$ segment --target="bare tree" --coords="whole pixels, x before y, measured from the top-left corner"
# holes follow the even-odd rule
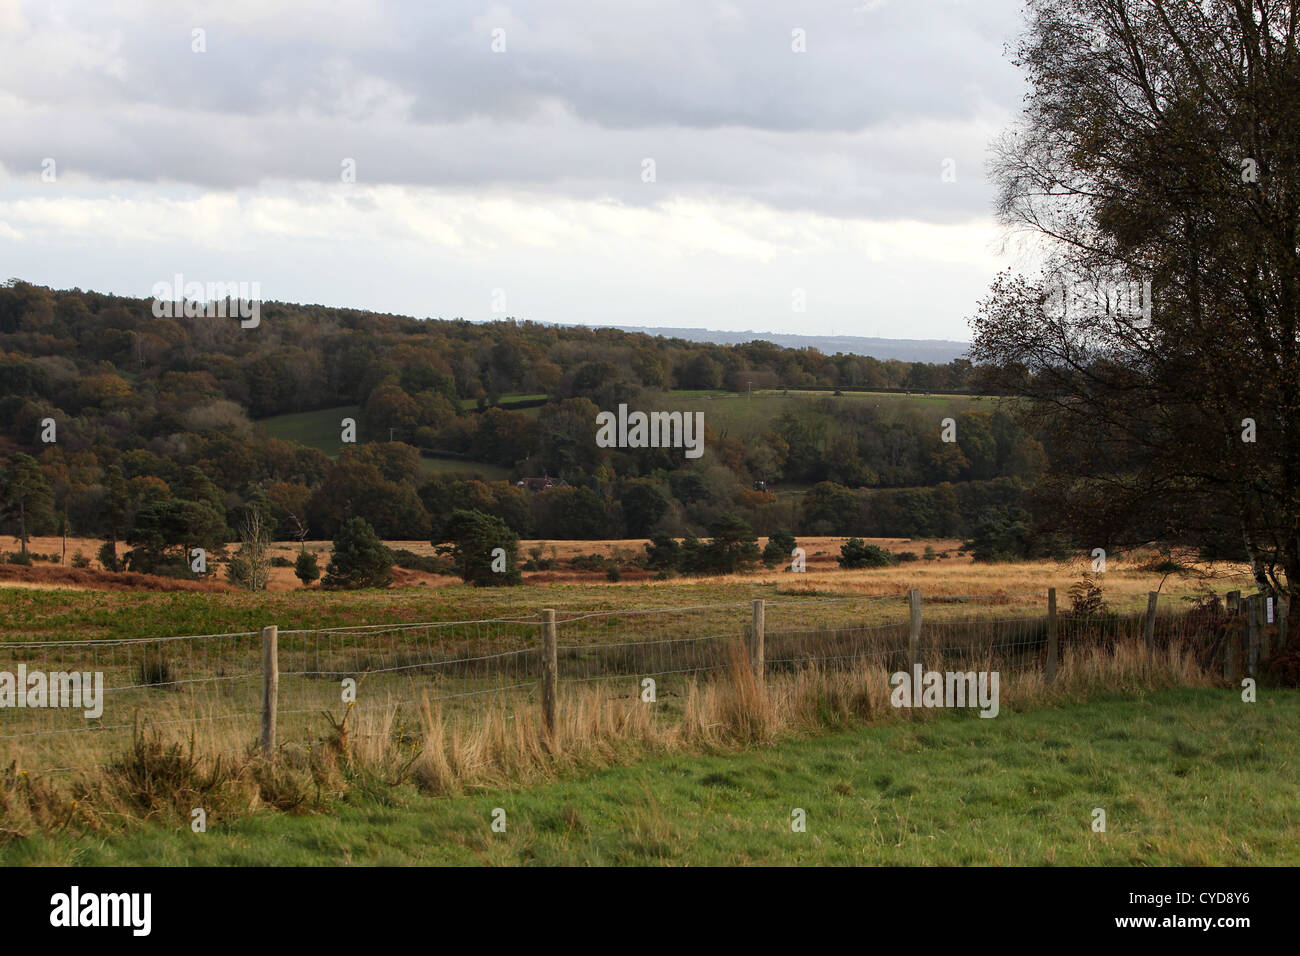
[[[262,511],[254,506],[248,506],[245,510],[239,529],[241,545],[227,565],[227,577],[233,584],[250,591],[265,590],[268,584],[271,563],[269,533]]]
[[[305,539],[308,533],[308,526],[302,521],[300,517],[292,512],[286,512],[288,520],[292,529],[291,533],[293,538],[299,542],[300,546],[300,551],[305,549]]]

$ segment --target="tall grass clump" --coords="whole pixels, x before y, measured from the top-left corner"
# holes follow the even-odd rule
[[[727,648],[725,667],[718,678],[687,680],[679,704],[646,703],[635,693],[611,693],[612,683],[597,681],[562,685],[555,729],[546,730],[538,705],[504,695],[472,709],[446,710],[424,698],[413,718],[404,718],[396,703],[346,708],[341,717],[325,714],[319,735],[310,746],[286,745],[268,759],[233,731],[217,731],[214,722],[196,723],[184,737],[137,728],[129,748],[102,766],[66,780],[26,773],[16,761],[0,771],[0,842],[65,828],[91,832],[147,820],[187,821],[195,806],[220,819],[263,810],[311,813],[352,791],[386,801],[402,788],[434,796],[524,786],[660,754],[716,752],[768,745],[780,739],[890,720],[941,719],[942,709],[893,708],[890,703],[890,669],[878,654],[833,666],[815,662],[758,677],[741,642]],[[1100,696],[1137,695],[1170,688],[1214,686],[1219,680],[1205,668],[1193,645],[1176,642],[1153,650],[1129,639],[1110,645],[1065,646],[1052,684],[1033,665],[1000,674],[1001,711],[1083,702]],[[924,663],[927,670],[993,670],[990,652],[975,652],[957,660],[934,655]]]

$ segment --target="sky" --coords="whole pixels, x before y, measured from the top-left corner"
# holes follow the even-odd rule
[[[145,297],[162,281],[257,282],[262,299],[351,307],[416,316],[967,340],[967,322],[996,272],[1015,262],[991,210],[995,192],[984,170],[989,144],[1017,118],[1026,87],[1004,52],[1022,28],[1020,0],[845,0],[839,3],[687,0],[504,3],[445,0],[90,0],[0,1],[0,277]]]

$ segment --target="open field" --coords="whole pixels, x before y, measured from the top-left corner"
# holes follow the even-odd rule
[[[851,403],[868,402],[887,419],[918,413],[937,420],[973,407],[992,409],[1004,398],[988,396],[882,392],[845,392],[838,396],[831,390],[788,391],[772,389],[743,394],[721,390],[676,390],[660,393],[657,403],[674,410],[705,413],[705,422],[715,433],[741,439],[769,429],[774,418],[822,398]],[[341,406],[333,408],[274,416],[257,421],[271,436],[288,441],[296,441],[336,458],[340,448],[340,421],[347,416],[360,421],[360,406]],[[487,463],[424,458],[422,464],[425,474],[455,474],[476,475],[490,481],[509,477],[509,469]],[[514,394],[501,397],[503,403],[546,399],[543,394]],[[538,405],[512,411],[534,419],[540,412]],[[477,407],[476,400],[466,399],[460,403],[463,411]],[[358,435],[360,441],[385,440],[387,436]]]
[[[274,416],[256,421],[273,437],[302,444],[320,451],[332,458],[336,458],[341,448],[341,420],[349,417],[359,422],[361,417],[361,406],[341,406],[333,408]],[[421,457],[422,473],[429,475],[459,475],[480,477],[486,480],[498,480],[510,477],[510,469],[488,463],[447,458],[433,458]],[[358,441],[386,441],[388,436],[367,436],[358,434]],[[539,397],[520,395],[510,399],[525,399]],[[521,410],[525,413],[536,414],[537,408]]]
[[[964,559],[859,571],[819,570],[613,583],[541,571],[514,588],[476,589],[448,579],[404,572],[400,587],[344,592],[302,588],[253,593],[231,589],[187,591],[0,587],[0,644],[11,671],[20,663],[43,670],[103,673],[108,698],[101,718],[63,709],[30,709],[5,713],[4,762],[35,771],[106,766],[130,744],[136,721],[194,738],[202,753],[240,753],[258,736],[262,682],[261,629],[279,627],[280,741],[309,749],[341,709],[341,680],[355,679],[363,711],[390,710],[390,723],[371,733],[410,735],[423,700],[474,726],[487,713],[516,716],[538,706],[542,608],[558,610],[559,676],[562,688],[607,687],[607,700],[625,700],[647,675],[658,680],[662,714],[685,720],[696,683],[726,671],[729,649],[748,633],[755,599],[766,601],[767,672],[786,680],[810,667],[840,670],[866,662],[897,667],[907,646],[908,589],[922,594],[922,652],[984,670],[1031,672],[1044,666],[1048,586],[1058,588],[1061,610],[1068,612],[1066,590],[1086,565],[976,565]],[[1196,648],[1203,661],[1219,662],[1186,614],[1195,583],[1113,560],[1103,582],[1115,619],[1061,623],[1062,648],[1109,647],[1138,638],[1148,590],[1162,590],[1156,634],[1159,646]],[[631,548],[641,542],[568,542],[557,556]],[[1211,584],[1220,592],[1249,586],[1238,569],[1224,568]],[[833,552],[830,540],[806,543],[811,557]],[[16,573],[75,573],[63,568],[11,568]],[[54,549],[55,538],[33,542],[33,550]],[[119,577],[95,572],[108,587]],[[411,543],[411,548],[429,554],[428,543]]]
[[[466,608],[470,616],[491,616],[494,609],[512,614],[533,612],[542,607],[585,609],[614,606],[655,607],[784,595],[861,595],[898,594],[916,586],[926,593],[981,596],[1012,595],[1012,607],[1039,607],[1046,589],[1054,586],[1062,594],[1090,568],[1090,559],[980,564],[957,552],[960,542],[954,539],[871,538],[867,541],[892,551],[922,554],[928,544],[941,556],[933,561],[920,560],[883,569],[842,571],[835,562],[846,536],[800,537],[797,543],[807,551],[807,572],[797,574],[781,569],[729,576],[657,580],[648,572],[629,568],[619,583],[607,582],[603,571],[581,571],[568,568],[523,573],[523,587],[489,590],[462,587],[458,578],[396,568],[396,591],[408,589],[399,600],[394,591],[341,594],[302,588],[291,567],[271,568],[269,592],[275,595],[291,593],[313,597],[297,603],[305,610],[351,605],[361,609],[399,604],[417,610]],[[1146,554],[1111,557],[1100,581],[1107,601],[1121,612],[1144,608],[1148,591],[1158,589],[1173,602],[1194,594],[1195,579],[1142,570]],[[645,539],[580,541],[521,541],[520,557],[525,560],[534,546],[566,565],[574,556],[592,554],[627,559],[644,553]],[[38,561],[32,574],[0,564],[0,589],[80,591],[94,586],[89,582],[70,585],[38,580],[48,563]],[[1246,566],[1236,564],[1196,565],[1206,576],[1205,583],[1219,593],[1254,587]],[[67,555],[94,557],[103,541],[86,538],[68,538]],[[388,546],[431,557],[435,549],[427,540],[389,541]],[[35,537],[28,546],[33,553],[60,555],[61,538]],[[256,606],[269,595],[246,595],[213,600],[213,606]],[[317,554],[322,570],[329,561],[330,541],[307,541],[306,547]],[[271,555],[292,561],[299,546],[297,542],[276,542]],[[337,626],[358,621],[335,621],[328,611],[319,620],[313,613],[311,626]],[[0,548],[17,551],[17,540],[3,539]],[[224,580],[220,564],[212,577],[218,587]],[[0,620],[0,638],[15,624]],[[440,596],[421,593],[429,588],[449,592]],[[91,606],[100,599],[87,597],[81,603]],[[371,624],[391,621],[385,616]]]
[[[485,462],[448,458],[433,457],[421,455],[420,460],[421,473],[430,476],[454,476],[462,478],[475,478],[487,481],[506,480],[511,476],[511,469]]]
[[[742,393],[707,390],[674,390],[664,394],[662,408],[704,413],[704,421],[714,432],[742,439],[769,429],[773,420],[788,411],[795,411],[813,400],[826,399],[849,403],[869,403],[887,420],[913,413],[933,418],[937,429],[939,419],[973,408],[980,408],[991,411],[1005,399],[990,396],[889,393],[883,392],[846,392],[837,397],[831,389],[820,391],[786,391],[773,389]]]
[[[544,393],[513,393],[500,396],[499,401],[500,406],[508,406],[513,403],[524,402],[544,401],[549,397]],[[478,407],[477,399],[468,398],[460,400],[459,407],[463,410],[472,410]],[[535,415],[535,409],[523,409],[519,411],[527,413],[531,411]]]
[[[331,457],[337,456],[341,446],[341,421],[345,418],[360,419],[361,406],[340,406],[335,408],[273,416],[259,420],[256,424],[264,428],[272,437],[287,441],[296,442],[316,449]]]
[[[413,800],[507,785],[544,785],[570,774],[667,754],[679,759],[856,725],[909,719],[886,705],[889,672],[905,664],[908,642],[907,588],[922,590],[924,623],[918,648],[928,666],[1002,672],[1004,721],[1034,705],[1061,705],[1122,690],[1134,695],[1172,687],[1221,686],[1220,657],[1200,638],[1198,619],[1182,614],[1194,585],[1113,560],[1103,582],[1118,618],[1061,622],[1061,678],[1046,684],[1046,587],[1067,588],[1086,565],[979,565],[954,559],[864,571],[819,570],[619,583],[557,580],[547,571],[515,588],[477,589],[454,583],[349,592],[298,589],[278,592],[31,589],[0,587],[0,646],[8,661],[48,670],[104,673],[106,692],[102,718],[61,708],[7,712],[0,775],[0,833],[21,834],[22,852],[68,852],[68,846],[31,840],[56,828],[132,841],[135,819],[153,820],[151,841],[170,829],[167,819],[197,801],[231,824],[269,806],[337,817],[339,808]],[[279,626],[279,747],[271,761],[256,752],[262,689],[261,628]],[[559,727],[554,738],[540,728],[541,610],[557,607]],[[766,600],[765,688],[759,691],[743,649],[756,597]],[[1140,609],[1156,587],[1163,587],[1154,653],[1140,647]],[[745,836],[711,851],[707,861],[771,861]],[[631,548],[641,542],[569,542],[556,556]],[[1220,591],[1248,586],[1237,569],[1224,568],[1212,583]],[[656,678],[658,699],[651,710],[637,699],[645,676]],[[756,834],[765,806],[737,810]],[[357,703],[340,698],[343,677],[356,679]],[[805,543],[811,556],[834,552],[829,540]],[[623,854],[616,846],[578,847],[573,852]],[[978,844],[961,852],[1013,853]],[[48,554],[55,538],[32,545]],[[648,861],[676,859],[649,850]]]
[[[387,712],[409,729],[426,700],[474,722],[486,711],[516,715],[536,707],[543,679],[541,607],[519,603],[529,597],[555,608],[559,685],[580,693],[600,685],[608,700],[635,699],[643,678],[654,677],[663,696],[659,711],[686,719],[697,682],[730,672],[730,655],[752,629],[755,597],[763,597],[766,643],[764,674],[794,680],[810,668],[842,673],[858,667],[900,668],[908,658],[909,608],[905,591],[821,593],[757,589],[729,577],[683,599],[684,586],[535,586],[483,591],[460,586],[338,593],[303,590],[286,594],[89,591],[0,589],[6,627],[0,634],[0,648],[11,672],[21,665],[49,672],[102,673],[105,691],[97,714],[59,708],[15,709],[4,716],[5,758],[33,771],[106,765],[130,743],[137,722],[200,739],[206,753],[239,752],[257,737],[262,705],[262,629],[274,623],[279,630],[280,741],[310,747],[323,730],[322,714]],[[923,590],[917,651],[928,661],[984,671],[1037,673],[1047,666],[1049,627],[1044,593],[991,589],[978,594]],[[1222,673],[1222,652],[1211,641],[1219,624],[1166,598],[1152,624],[1154,647],[1195,656],[1197,673]],[[1058,623],[1062,653],[1113,649],[1142,639],[1142,614],[1073,618],[1067,612]],[[354,704],[345,696],[348,682],[354,683]]]
[[[88,588],[0,586],[0,641],[132,638],[254,630],[274,622],[283,627],[317,628],[538,614],[544,606],[571,611],[662,608],[746,601],[762,597],[773,599],[898,595],[915,586],[928,596],[965,595],[975,604],[983,598],[997,598],[999,611],[1007,614],[1042,613],[1047,587],[1057,586],[1059,595],[1080,575],[1077,570],[1031,565],[976,567],[963,574],[942,574],[936,569],[824,572],[799,577],[775,572],[713,578],[625,583],[528,583],[510,589],[480,589],[439,577],[442,587],[411,586],[355,592],[324,591],[319,588],[250,593],[230,589],[211,592],[100,591]],[[1145,607],[1147,592],[1160,585],[1160,575],[1115,570],[1101,580],[1106,598],[1117,611],[1135,612]],[[1177,607],[1194,592],[1189,582],[1172,578],[1164,583],[1162,604]],[[1231,575],[1214,582],[1218,593],[1251,587],[1245,576]]]
[[[207,834],[194,834],[182,823],[141,827],[109,835],[39,834],[0,846],[0,863],[110,865],[425,865],[430,864],[665,865],[1300,865],[1300,780],[1293,771],[1300,759],[1300,692],[1267,692],[1255,705],[1243,705],[1234,692],[1197,688],[1018,712],[993,721],[953,713],[713,755],[675,754],[535,786],[435,799],[408,786],[354,793],[324,814],[304,816],[264,813],[232,820],[214,819]],[[1094,834],[1089,826],[1094,806],[1107,810],[1107,832]],[[490,831],[491,814],[498,806],[508,814],[505,834]],[[791,833],[791,811],[806,810],[807,833]]]

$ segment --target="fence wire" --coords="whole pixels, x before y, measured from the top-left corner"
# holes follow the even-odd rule
[[[102,675],[102,693],[77,706],[0,707],[0,767],[61,769],[98,765],[128,748],[137,726],[191,733],[202,743],[255,745],[261,728],[263,688],[262,631],[144,639],[0,643],[0,699],[6,674],[17,685],[21,674],[50,674],[59,690],[73,690],[70,675]],[[278,631],[278,744],[309,745],[350,708],[391,710],[413,724],[422,700],[455,712],[506,699],[513,707],[537,701],[542,673],[543,620],[541,616]],[[637,695],[646,677],[656,680],[660,697],[683,692],[689,680],[713,678],[750,651],[755,619],[752,601],[682,607],[555,614],[557,678],[562,685],[608,681],[616,695]],[[910,607],[907,593],[879,596],[802,596],[763,601],[764,666],[774,676],[807,667],[846,668],[869,664],[895,671],[912,666]],[[1049,627],[1044,594],[937,595],[924,598],[918,650],[926,668],[1013,671],[1042,667],[1046,660]],[[1146,614],[1078,618],[1062,613],[1058,619],[1059,654],[1081,647],[1106,648],[1145,637]],[[1200,640],[1207,630],[1206,618],[1161,607],[1152,625],[1155,646]],[[998,615],[1024,607],[1035,597],[1044,612],[1013,617]]]

